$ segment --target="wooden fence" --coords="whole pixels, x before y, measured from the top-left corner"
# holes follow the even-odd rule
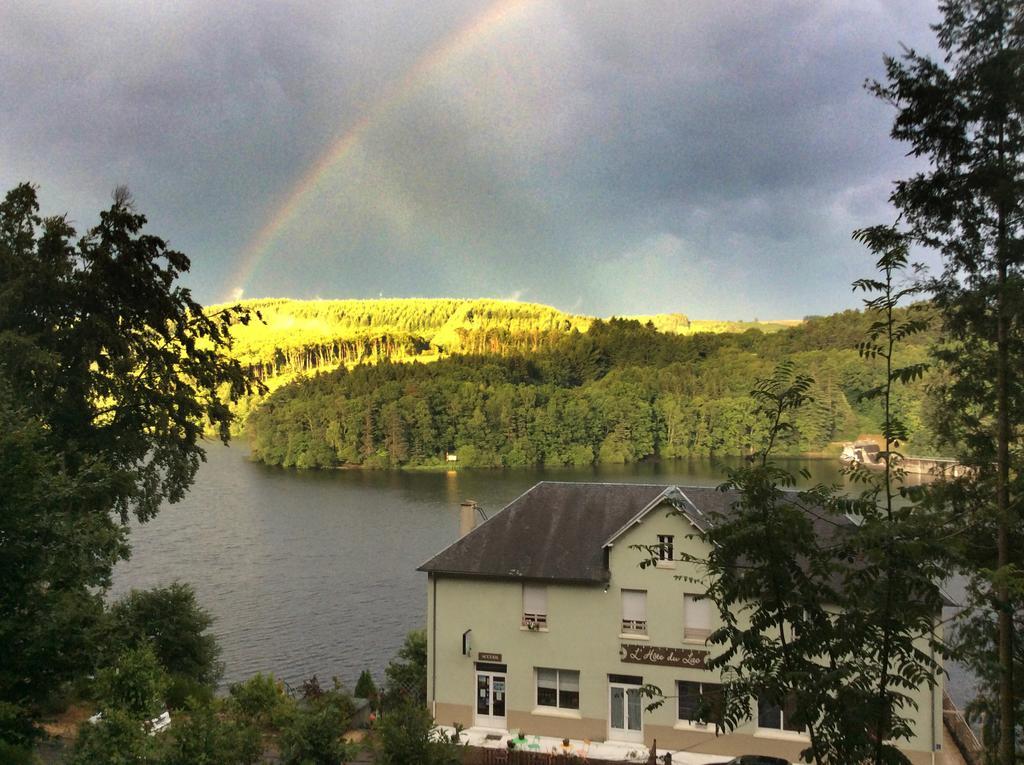
[[[569,754],[555,754],[522,750],[493,749],[489,748],[465,747],[463,754],[462,765],[580,765],[588,760],[577,755]],[[589,761],[606,765],[617,765],[611,761],[589,759]],[[624,760],[622,765],[637,765],[637,760],[627,764]]]

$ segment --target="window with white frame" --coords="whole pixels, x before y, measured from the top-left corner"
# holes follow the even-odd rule
[[[523,587],[523,605],[522,624],[529,629],[537,630],[548,627],[547,586],[524,582]]]
[[[622,633],[646,634],[647,630],[646,608],[647,590],[638,590],[625,589],[621,590],[622,598]]]
[[[804,732],[804,724],[797,719],[795,700],[791,697],[781,706],[762,696],[758,698],[758,727],[764,729],[784,731],[796,733]]]
[[[674,561],[674,535],[657,535],[658,545],[657,556],[659,561],[664,562],[669,562]]]
[[[722,689],[720,684],[687,681],[677,681],[677,717],[680,722],[691,723],[698,727],[703,727],[707,724],[695,722],[699,715],[714,722],[720,720],[724,710]]]
[[[698,599],[698,596],[691,594],[685,594],[683,605],[684,629],[683,634],[684,640],[705,641],[711,635],[711,601],[704,599]]]
[[[574,670],[543,668],[536,668],[537,706],[571,710],[579,710],[579,672]]]

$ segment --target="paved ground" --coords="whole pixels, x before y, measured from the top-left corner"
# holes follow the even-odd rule
[[[587,742],[579,740],[570,740],[568,750],[563,747],[562,739],[539,736],[529,736],[526,741],[526,750],[544,753],[559,754],[569,753],[579,755],[584,754],[590,759],[614,761],[632,761],[643,763],[647,761],[649,750],[645,745],[605,742]],[[506,731],[493,730],[482,728],[470,728],[462,732],[461,741],[475,747],[499,749],[506,749],[510,734]],[[698,754],[658,748],[658,757],[671,751],[673,765],[708,765],[727,762],[731,757],[705,754]],[[454,728],[440,727],[450,734],[454,734]]]
[[[646,762],[649,751],[646,746],[599,742],[591,742],[588,747],[583,741],[570,740],[569,752],[579,754],[585,751],[588,758],[615,761],[631,760],[642,763]],[[463,731],[461,741],[475,747],[505,749],[510,736],[509,732],[479,728],[470,728]],[[671,752],[673,765],[707,765],[729,761],[730,757],[659,749],[658,756]],[[936,757],[936,765],[968,765],[960,753],[948,730],[943,726],[943,740],[942,749]],[[565,753],[561,739],[545,737],[527,737],[527,750],[559,754]],[[454,728],[440,727],[450,734],[454,733]]]

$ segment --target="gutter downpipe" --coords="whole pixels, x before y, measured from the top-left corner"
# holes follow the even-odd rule
[[[436,719],[436,652],[437,642],[436,638],[437,632],[437,579],[436,574],[431,573],[430,578],[432,582],[433,595],[432,600],[432,612],[431,647],[432,659],[431,666],[432,670],[431,683],[431,714]],[[934,724],[934,714],[933,716],[933,726]]]
[[[930,697],[930,717],[931,739],[931,765],[936,765],[936,727],[935,716],[936,708],[935,704],[937,691],[939,687],[938,683],[941,676],[940,674],[935,685],[931,688]],[[934,666],[935,658],[935,654],[934,641],[938,639],[937,633],[938,623],[933,621],[933,638],[930,642],[930,658]]]

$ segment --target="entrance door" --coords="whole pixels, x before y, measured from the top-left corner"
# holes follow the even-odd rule
[[[637,743],[643,743],[642,716],[642,699],[640,686],[610,681],[609,686],[609,740]]]
[[[483,671],[477,670],[476,675],[476,703],[475,726],[505,730],[507,728],[506,717],[506,675],[502,673]]]

